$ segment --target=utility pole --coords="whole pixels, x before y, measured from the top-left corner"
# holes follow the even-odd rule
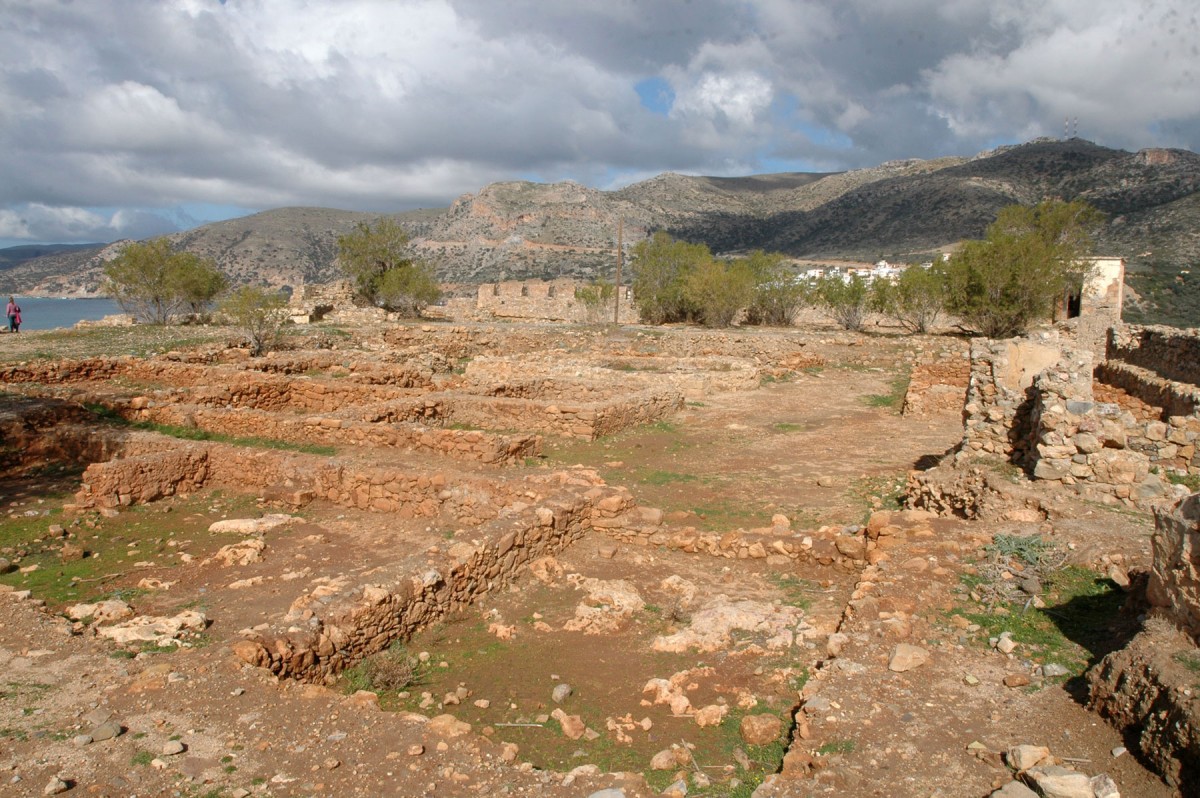
[[[614,290],[614,316],[613,321],[614,325],[619,325],[620,297],[621,277],[623,254],[623,218],[618,218],[616,272]]]

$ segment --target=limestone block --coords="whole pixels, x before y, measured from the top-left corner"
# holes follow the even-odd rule
[[[1155,532],[1152,538],[1153,563],[1147,590],[1147,598],[1153,606],[1163,609],[1186,631],[1195,639],[1200,640],[1200,492],[1185,498],[1171,508],[1155,510]]]

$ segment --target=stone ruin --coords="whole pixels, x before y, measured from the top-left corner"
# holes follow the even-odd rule
[[[1170,483],[1168,476],[1200,473],[1200,459],[1196,444],[1200,429],[1200,340],[1195,331],[1121,325],[1110,329],[1102,363],[1072,335],[1056,330],[1008,340],[975,339],[971,342],[969,376],[963,412],[964,432],[960,446],[938,468],[913,476],[909,497],[913,506],[970,516],[986,504],[980,497],[1004,481],[986,473],[987,466],[1016,467],[1034,482],[1053,483],[1089,500],[1150,507],[1176,498],[1186,490]]]
[[[853,570],[864,565],[881,542],[867,534],[844,535],[840,529],[794,530],[782,522],[763,529],[709,533],[668,526],[660,509],[637,506],[626,489],[607,486],[592,471],[517,468],[540,453],[543,433],[589,440],[672,415],[689,392],[755,390],[763,374],[820,363],[790,339],[691,333],[679,336],[639,335],[633,343],[606,344],[598,334],[543,330],[502,331],[475,327],[400,326],[386,331],[384,354],[342,351],[278,352],[255,359],[234,348],[145,358],[115,357],[33,362],[0,367],[0,377],[21,400],[0,411],[0,439],[31,464],[51,459],[86,465],[74,509],[115,510],[214,487],[256,494],[269,503],[296,508],[317,501],[406,520],[421,519],[470,530],[470,539],[450,546],[441,564],[431,566],[423,554],[398,555],[358,580],[318,586],[297,596],[286,615],[234,644],[236,655],[277,675],[309,682],[331,682],[343,670],[510,582],[534,560],[556,554],[590,531],[626,545],[666,548],[696,556]],[[129,422],[183,427],[224,436],[347,446],[354,455],[331,457],[209,441],[185,441],[136,427],[97,424],[97,413]],[[502,338],[503,349],[520,355],[490,355]]]

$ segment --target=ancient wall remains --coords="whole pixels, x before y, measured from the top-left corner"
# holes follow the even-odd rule
[[[1032,398],[1030,391],[1036,375],[1061,360],[1064,343],[1054,334],[1044,334],[1036,338],[998,340],[979,338],[971,340],[970,373],[964,410],[964,449],[971,452],[984,452],[1006,456],[1018,463],[1025,461],[1029,443],[1029,416],[1032,411]]]
[[[961,411],[964,405],[971,374],[971,362],[966,353],[952,353],[947,356],[931,361],[917,364],[911,372],[902,407],[902,415],[920,416],[951,411]]]
[[[1153,563],[1147,590],[1149,603],[1192,637],[1194,641],[1200,643],[1200,493],[1189,495],[1173,507],[1157,508],[1155,514],[1155,532],[1152,538]]]
[[[1200,384],[1200,335],[1195,329],[1185,330],[1162,326],[1122,325],[1113,329],[1107,344],[1107,359],[1132,365],[1153,373],[1164,379],[1196,386]]]
[[[614,302],[608,302],[599,307],[589,308],[575,296],[576,288],[588,287],[586,283],[564,278],[548,281],[538,280],[486,283],[479,286],[476,298],[476,311],[484,316],[499,319],[513,319],[596,323],[613,321]],[[619,323],[628,324],[637,322],[639,318],[630,286],[622,286],[618,289],[619,301]]]

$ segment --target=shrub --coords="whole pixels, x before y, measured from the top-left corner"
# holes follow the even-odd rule
[[[251,355],[257,357],[273,349],[276,344],[282,327],[288,318],[287,301],[282,294],[253,286],[246,285],[238,288],[225,298],[221,304],[221,310],[230,320],[233,325],[241,330],[249,346]]]

